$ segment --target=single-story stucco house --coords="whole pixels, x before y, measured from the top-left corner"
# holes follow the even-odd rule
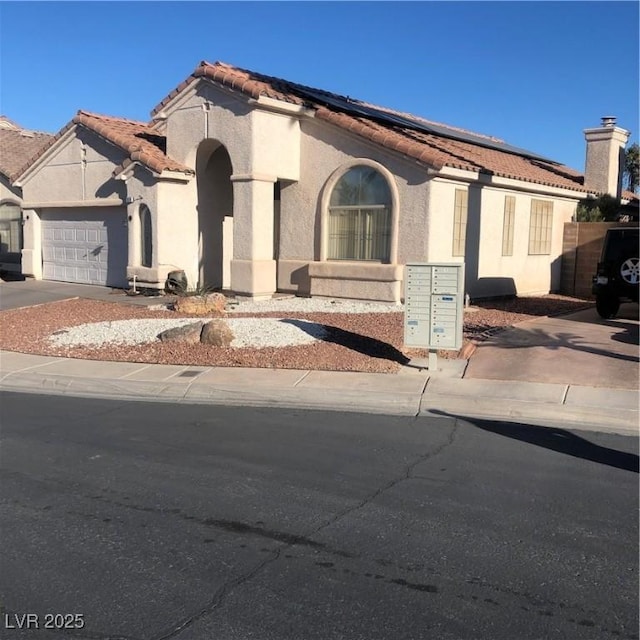
[[[466,263],[466,292],[473,298],[511,294],[538,295],[559,289],[563,223],[573,220],[579,200],[607,193],[621,197],[621,160],[629,134],[608,117],[599,127],[586,130],[586,175],[494,138],[224,64],[203,62],[154,109],[149,123],[79,111],[70,123],[11,176],[12,189],[21,189],[23,230],[22,271],[28,277],[127,287],[163,288],[169,272],[184,271],[189,285],[228,289],[241,296],[268,297],[277,292],[398,302],[402,299],[404,265],[410,262]]]

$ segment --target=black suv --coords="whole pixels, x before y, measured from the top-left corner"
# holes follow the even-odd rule
[[[592,292],[596,297],[596,308],[599,315],[606,319],[615,317],[618,311],[620,303],[623,299],[638,302],[638,294],[640,278],[639,271],[639,244],[640,240],[638,227],[622,227],[607,229],[600,261],[597,266],[597,272],[592,281]]]

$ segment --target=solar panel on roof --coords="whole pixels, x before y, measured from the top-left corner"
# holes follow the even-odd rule
[[[296,89],[300,94],[326,106],[330,106],[344,111],[380,121],[385,123],[476,145],[557,165],[558,163],[539,155],[496,140],[489,139],[469,133],[454,130],[438,125],[430,124],[397,114],[390,113],[361,103],[343,98],[334,94],[330,94],[305,87],[296,86]]]

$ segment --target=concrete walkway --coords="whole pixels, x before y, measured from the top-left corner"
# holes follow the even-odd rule
[[[0,390],[133,400],[295,408],[381,413],[392,415],[437,415],[492,419],[624,433],[637,435],[639,418],[637,322],[637,305],[618,323],[593,319],[594,310],[559,318],[543,318],[501,333],[479,347],[470,361],[438,359],[438,370],[433,372],[417,367],[404,367],[399,374],[388,374],[158,365],[67,359],[0,351]],[[2,309],[79,296],[113,300],[114,293],[106,288],[36,282],[1,284]],[[126,298],[133,304],[159,303],[157,298]],[[558,334],[566,335],[558,346]],[[116,301],[123,302],[122,292]]]
[[[601,388],[555,383],[494,381],[462,378],[466,361],[441,361],[441,370],[431,373],[421,369],[404,368],[399,374],[387,374],[157,365],[67,359],[0,352],[0,390],[135,400],[315,409],[380,413],[392,415],[438,415],[487,418],[625,433],[638,433],[638,391]]]

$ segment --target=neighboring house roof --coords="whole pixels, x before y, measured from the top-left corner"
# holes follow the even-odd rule
[[[26,130],[5,116],[0,116],[0,172],[10,181],[14,178],[21,167],[53,139],[53,135],[46,133]]]
[[[448,167],[469,170],[554,187],[586,192],[583,175],[575,170],[522,149],[517,149],[496,138],[433,122],[420,117],[377,106],[347,97],[239,68],[222,62],[210,63],[203,61],[186,80],[173,91],[153,110],[152,115],[158,114],[169,102],[190,85],[204,78],[255,99],[262,96],[314,109],[316,117],[382,146],[437,169]]]
[[[76,126],[81,126],[93,132],[123,150],[128,156],[126,160],[113,171],[114,175],[133,162],[139,162],[155,172],[170,171],[193,174],[193,170],[171,159],[166,153],[166,138],[160,134],[147,123],[92,113],[80,110],[76,115],[48,144],[21,166],[15,176],[21,175],[51,147],[70,130]]]
[[[0,129],[7,129],[18,130],[22,128],[18,124],[11,120],[5,115],[0,115]]]

